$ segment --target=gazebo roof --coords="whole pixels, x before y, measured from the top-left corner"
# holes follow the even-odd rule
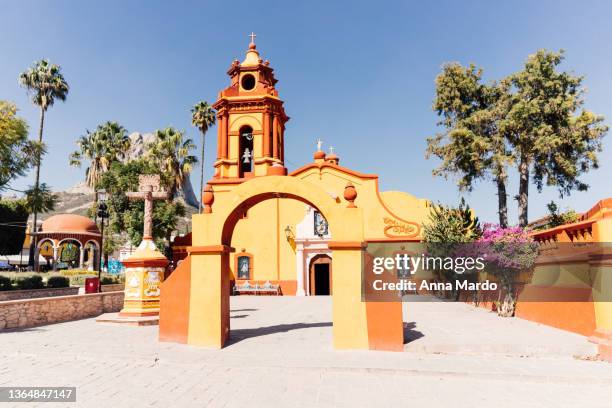
[[[46,234],[58,233],[63,234],[75,234],[99,236],[100,232],[95,222],[88,218],[80,215],[72,214],[58,214],[49,218],[42,223],[41,232],[39,233]]]

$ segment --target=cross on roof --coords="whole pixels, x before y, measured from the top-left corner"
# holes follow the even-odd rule
[[[317,150],[320,151],[321,151],[322,147],[322,143],[323,143],[321,139],[319,138],[318,137],[317,144]]]
[[[330,154],[333,154],[334,152],[334,147],[332,146],[330,146],[329,149],[330,150]]]
[[[251,39],[251,43],[255,43],[255,39],[256,35],[253,31],[249,36]]]

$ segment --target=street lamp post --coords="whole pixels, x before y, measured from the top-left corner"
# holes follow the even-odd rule
[[[98,279],[99,277],[98,291],[101,292],[101,275],[103,262],[104,248],[104,235],[105,219],[109,216],[108,212],[107,201],[107,192],[103,189],[96,192],[98,200],[97,217],[101,219],[101,231],[100,254],[100,261],[97,266],[98,268]]]

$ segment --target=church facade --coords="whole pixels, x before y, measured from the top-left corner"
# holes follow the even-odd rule
[[[270,63],[262,59],[252,41],[242,63],[235,59],[227,72],[230,78],[230,85],[221,91],[214,107],[217,111],[217,159],[214,164],[214,176],[209,182],[202,198],[206,211],[235,206],[232,193],[237,187],[254,179],[272,176],[286,176],[310,183],[324,191],[338,204],[355,191],[354,205],[362,209],[365,219],[363,235],[368,242],[411,242],[421,240],[421,226],[429,212],[429,202],[406,193],[394,191],[379,192],[378,175],[362,173],[342,166],[338,155],[332,152],[325,154],[319,141],[311,162],[288,173],[285,163],[285,144],[290,142],[290,136],[285,137],[286,124],[289,120],[276,86],[277,81]],[[281,295],[330,295],[333,291],[332,255],[327,243],[334,239],[322,213],[311,205],[302,201],[279,196],[258,203],[240,214],[231,237],[231,245],[235,252],[230,255],[229,269],[233,292],[245,285],[273,285]],[[185,247],[199,244],[188,236],[176,240],[173,249],[176,261],[186,256]],[[197,221],[194,217],[193,236],[197,237]]]

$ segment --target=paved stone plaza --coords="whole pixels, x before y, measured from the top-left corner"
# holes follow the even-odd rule
[[[224,350],[208,350],[157,341],[157,326],[135,327],[97,323],[91,319],[0,333],[0,386],[77,386],[77,406],[173,407],[178,406],[208,407],[279,406],[302,407],[446,406],[461,407],[488,406],[504,407],[609,407],[612,393],[612,365],[576,358],[593,354],[596,349],[583,337],[518,319],[501,319],[491,313],[458,303],[406,303],[404,316],[408,341],[405,353],[354,351],[334,351],[331,346],[331,297],[232,297],[232,340]]]

